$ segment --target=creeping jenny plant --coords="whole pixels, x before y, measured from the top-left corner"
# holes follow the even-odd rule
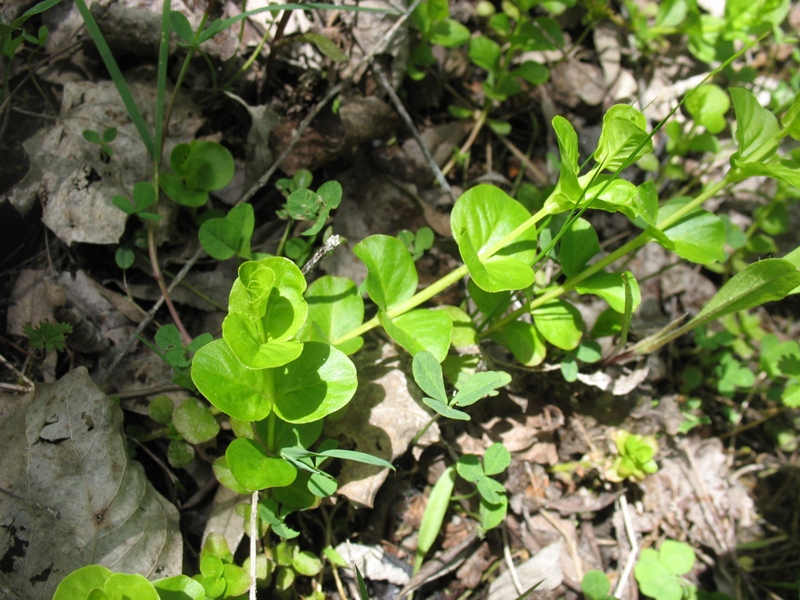
[[[782,137],[800,138],[800,95],[779,122],[747,89],[731,89],[738,149],[725,176],[691,196],[660,199],[653,181],[635,185],[618,174],[654,149],[644,113],[622,104],[608,109],[589,170],[580,166],[577,132],[565,117],[552,119],[561,160],[558,184],[534,214],[499,188],[482,184],[466,191],[455,204],[450,221],[463,265],[422,290],[408,242],[386,235],[371,236],[355,245],[354,253],[367,267],[366,291],[377,314],[364,322],[365,304],[353,280],[324,276],[308,286],[301,270],[282,256],[253,259],[249,239],[255,223],[252,208],[244,204],[220,218],[207,219],[200,233],[205,248],[214,258],[244,258],[231,291],[221,338],[196,349],[190,379],[215,408],[229,416],[237,437],[213,466],[220,482],[240,493],[265,490],[255,515],[278,535],[287,539],[298,535],[283,519],[293,511],[314,507],[338,488],[335,480],[322,469],[331,458],[355,459],[385,467],[392,465],[367,455],[337,449],[332,441],[319,441],[324,418],[348,405],[357,388],[357,372],[349,356],[361,348],[364,333],[379,326],[422,367],[417,381],[429,396],[425,403],[441,416],[468,420],[467,406],[508,383],[508,375],[478,370],[478,351],[466,360],[452,360],[451,347],[491,340],[506,348],[520,363],[531,368],[547,360],[573,364],[563,374],[574,378],[576,361],[594,362],[592,338],[619,335],[623,347],[630,318],[642,299],[634,274],[620,270],[617,262],[652,240],[691,263],[708,264],[725,259],[726,225],[703,205],[707,200],[746,177],[768,176],[798,187],[798,163],[776,156]],[[153,222],[161,191],[193,212],[206,204],[209,192],[224,186],[233,174],[233,162],[222,146],[199,141],[177,147],[170,159],[171,172],[162,171],[167,53],[171,28],[191,48],[253,12],[222,21],[202,22],[195,32],[165,1],[155,131],[151,135],[83,0],[76,1],[126,102],[154,163],[154,181],[135,185],[131,199],[119,195],[113,202],[124,212]],[[548,48],[562,34],[551,18],[530,19],[512,3],[505,3],[506,15],[493,16],[489,25],[503,46],[486,36],[473,36],[468,52],[473,62],[486,70],[484,120],[493,104],[521,90],[520,80],[535,84],[549,76],[545,67],[528,61],[513,69],[510,57],[518,51]],[[159,586],[197,598],[243,592],[247,585],[229,553],[205,549],[200,577],[151,583],[135,576],[114,575],[102,567],[74,572],[58,588],[63,598],[116,598],[124,584],[143,598],[157,598]],[[626,352],[647,353],[677,336],[713,320],[800,291],[799,256],[795,253],[745,266],[693,320],[643,340]],[[502,485],[492,478],[506,468],[511,458],[503,446],[493,445],[481,459],[468,455],[453,461],[434,488],[419,538],[418,564],[434,542],[450,502],[457,475],[474,484],[480,497],[483,530],[499,524],[508,505]],[[287,217],[315,221],[309,235],[317,234],[342,197],[339,185],[332,181],[311,192],[298,180],[287,204]],[[596,231],[580,214],[589,209],[622,213],[642,233],[603,257]],[[653,470],[654,444],[629,434],[620,444],[619,475],[637,477]],[[714,134],[725,123],[719,94],[705,87],[687,106],[697,124]],[[430,0],[416,14],[424,42],[441,43],[440,35],[458,33],[447,19],[446,3]],[[422,307],[428,300],[469,275],[470,306],[440,310]],[[598,296],[610,306],[591,332],[574,304],[576,294]],[[170,342],[162,348],[185,368],[183,343]],[[458,390],[451,398],[445,394],[442,370]],[[659,18],[662,27],[679,27],[667,10]],[[730,14],[725,18],[748,27],[743,14]],[[181,410],[163,417],[177,428]],[[545,260],[553,260],[552,278],[540,266]],[[283,544],[279,549],[294,554],[293,545]],[[194,400],[182,410],[197,411]],[[686,570],[670,570],[672,579]]]

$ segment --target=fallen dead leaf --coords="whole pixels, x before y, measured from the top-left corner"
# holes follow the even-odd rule
[[[0,554],[7,558],[0,568],[0,583],[15,599],[49,600],[61,579],[73,570],[88,564],[100,564],[117,571],[142,574],[149,577],[174,575],[182,572],[182,547],[177,510],[159,494],[148,481],[140,464],[128,458],[122,426],[122,411],[94,385],[85,368],[78,367],[54,384],[40,384],[35,391],[23,398],[0,396],[2,414],[0,442],[0,487],[8,493],[0,493]]]

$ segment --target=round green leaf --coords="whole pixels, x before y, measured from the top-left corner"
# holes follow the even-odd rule
[[[647,596],[661,600],[682,600],[684,596],[684,590],[678,578],[668,570],[659,558],[659,554],[651,548],[645,548],[641,553],[634,570],[635,576],[641,592]]]
[[[198,235],[203,249],[213,258],[219,260],[226,260],[236,255],[241,245],[242,241],[241,233],[235,224],[223,218],[215,218],[204,222],[201,226]]]
[[[526,366],[537,366],[546,358],[546,343],[542,335],[533,324],[520,321],[515,321],[492,333],[491,338],[510,350],[518,361]]]
[[[208,192],[200,189],[188,187],[180,177],[172,173],[162,172],[159,176],[159,184],[164,193],[175,202],[181,205],[191,207],[199,207],[204,205],[208,199]]]
[[[364,303],[354,282],[344,277],[323,276],[312,283],[306,292],[305,298],[308,305],[308,318],[298,333],[298,338],[304,341],[317,341],[330,343],[362,324],[364,316]],[[357,337],[335,346],[347,355],[357,351],[363,343],[363,338]]]
[[[496,475],[503,472],[510,465],[511,459],[510,451],[501,443],[494,443],[485,451],[484,458],[484,471],[487,476]]]
[[[239,484],[251,491],[290,485],[296,479],[297,471],[295,467],[281,458],[272,457],[268,456],[262,446],[253,440],[241,438],[235,440],[229,445],[225,455],[230,471]]]
[[[501,524],[505,518],[507,511],[508,503],[508,499],[506,495],[500,495],[500,502],[496,504],[492,504],[486,501],[483,497],[481,498],[479,512],[481,520],[481,527],[485,532]]]
[[[173,414],[173,423],[176,429],[186,441],[192,444],[200,444],[208,441],[216,437],[220,430],[219,424],[207,407],[198,400],[193,398],[189,398],[177,407]]]
[[[420,351],[427,350],[440,362],[446,357],[449,349],[453,325],[451,320],[447,313],[439,310],[423,309],[416,309],[392,319],[384,313],[380,313],[381,324],[392,339],[414,356]]]
[[[605,600],[610,590],[610,582],[607,576],[601,570],[591,570],[586,572],[581,582],[581,590],[588,600]]]
[[[124,270],[128,269],[134,264],[135,258],[134,252],[126,246],[120,246],[115,253],[115,260],[118,267]]]
[[[224,598],[235,598],[244,595],[250,589],[251,581],[249,573],[242,568],[234,564],[225,564],[223,568],[223,574],[226,584]]]
[[[71,600],[87,598],[91,590],[96,589],[103,589],[107,580],[113,574],[108,568],[98,565],[89,565],[80,568],[68,574],[59,584],[56,589],[53,600]]]
[[[696,556],[692,547],[688,544],[671,540],[665,540],[662,544],[659,551],[661,564],[662,562],[670,572],[676,575],[684,575],[690,572],[693,567],[696,560]]]
[[[367,292],[372,300],[377,304],[381,311],[385,311],[411,297],[416,292],[418,277],[413,260],[408,250],[399,239],[384,235],[373,235],[359,242],[353,249],[354,254],[367,265],[368,273],[366,283]]]
[[[715,215],[702,209],[698,209],[691,212],[663,232],[670,241],[673,246],[672,250],[682,258],[701,264],[707,264],[724,259],[724,247],[726,239],[724,223]],[[682,197],[671,200],[659,209],[658,221],[662,222],[690,201],[690,198]]]
[[[483,476],[475,483],[481,498],[488,503],[495,505],[501,503],[506,491],[503,485],[499,482],[493,479]]]
[[[175,468],[182,468],[189,464],[195,457],[194,447],[182,440],[171,440],[168,447],[167,457],[171,466]]]
[[[105,583],[104,589],[108,597],[123,600],[159,600],[159,596],[152,584],[144,576],[137,574],[112,573]]]
[[[341,351],[329,345],[317,342],[306,342],[298,359],[274,371],[275,401],[274,410],[282,420],[292,423],[306,423],[318,420],[338,410],[347,404],[355,393],[357,386],[357,375],[355,367],[348,357]]]
[[[311,577],[315,576],[321,571],[322,567],[320,559],[312,553],[308,551],[296,551],[292,558],[291,565],[299,574]]]
[[[578,218],[567,228],[562,237],[560,243],[559,256],[563,272],[569,277],[576,275],[583,270],[591,258],[600,252],[599,240],[596,231],[590,223],[582,218]]]
[[[470,482],[476,482],[482,477],[484,477],[484,470],[477,455],[467,454],[459,458],[456,464],[456,471],[462,478]]]
[[[451,214],[451,226],[462,257],[477,285],[488,292],[522,289],[533,283],[533,272],[530,266],[536,254],[536,232],[533,226],[514,239],[504,243],[505,238],[529,219],[531,215],[522,205],[497,188],[489,185],[480,185],[465,192],[458,200]]]
[[[148,406],[148,413],[151,419],[161,424],[169,424],[172,420],[172,416],[174,409],[174,403],[168,396],[162,395],[158,395],[151,400]]]
[[[686,99],[685,106],[695,122],[703,126],[711,133],[716,134],[721,132],[726,126],[725,116],[731,105],[729,97],[722,88],[714,84],[704,84],[695,89]]]
[[[556,299],[549,302],[536,309],[533,313],[534,325],[546,340],[555,346],[564,350],[571,350],[577,347],[581,339],[583,330],[583,321],[580,313],[572,304],[560,299]]]
[[[247,369],[236,357],[225,340],[221,339],[205,345],[196,353],[192,362],[191,378],[200,392],[216,407],[234,418],[246,421],[256,421],[267,417],[272,409],[272,398],[267,383],[268,371]]]
[[[256,337],[263,333],[263,319],[257,319],[246,314],[238,313],[229,313],[222,323],[223,336],[238,359],[247,367],[251,369],[263,369],[282,366],[296,359],[302,351],[302,344],[296,340],[281,341],[269,343],[263,343]]]
[[[625,313],[625,286],[621,273],[600,272],[582,281],[575,289],[582,294],[593,294],[606,300],[612,309],[620,313]],[[631,311],[636,311],[641,301],[641,295],[638,283],[631,272],[627,272],[629,282],[631,301]]]
[[[233,476],[228,466],[226,456],[221,456],[216,459],[212,465],[213,472],[218,481],[223,485],[238,494],[249,494],[250,490],[239,484]]]
[[[195,140],[190,143],[190,153],[184,164],[182,175],[185,179],[189,188],[211,191],[221,189],[228,185],[232,179],[235,172],[235,167],[232,155],[225,147],[218,143],[210,141]]]
[[[206,596],[203,586],[197,581],[185,575],[180,575],[154,580],[153,585],[157,591],[161,600],[205,600]]]

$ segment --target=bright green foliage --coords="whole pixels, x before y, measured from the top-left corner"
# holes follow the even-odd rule
[[[363,344],[363,338],[356,337],[339,344],[333,343],[339,338],[357,327],[362,323],[364,315],[364,303],[354,282],[347,278],[341,277],[323,276],[312,283],[306,291],[305,298],[308,305],[308,318],[297,334],[300,341],[317,341],[334,344],[336,348],[349,355],[357,351]]]
[[[780,342],[775,335],[771,334],[761,340],[761,351],[759,357],[761,367],[777,385],[781,400],[784,405],[793,408],[800,406],[800,344],[793,340]]]
[[[93,130],[84,130],[82,133],[84,139],[91,143],[99,145],[104,156],[108,159],[113,157],[114,152],[110,145],[116,138],[118,132],[116,128],[113,127],[104,129],[102,135]]]
[[[536,253],[536,231],[532,225],[512,238],[511,234],[529,221],[530,215],[524,207],[497,188],[480,184],[464,193],[454,207],[451,216],[451,226],[462,257],[475,284],[486,292],[497,292],[524,289],[533,283],[534,276],[531,265]]]
[[[419,229],[416,234],[408,230],[402,230],[398,232],[397,237],[407,248],[412,255],[412,259],[416,262],[424,253],[424,252],[432,247],[434,240],[434,233],[430,227],[424,226]]]
[[[250,242],[254,229],[255,223],[254,212],[251,205],[245,203],[237,206],[230,210],[224,218],[214,218],[204,221],[199,230],[199,239],[205,251],[213,258],[220,260],[225,260],[234,256],[238,256],[245,259],[251,258]]]
[[[195,387],[190,378],[189,371],[193,354],[213,339],[211,335],[207,333],[199,335],[189,344],[185,346],[179,331],[175,325],[169,324],[159,328],[154,338],[155,346],[143,340],[145,344],[163,360],[172,367],[175,373],[173,382],[190,390],[194,391]]]
[[[730,100],[727,94],[718,86],[714,84],[705,84],[693,90],[692,94],[686,99],[685,106],[697,124],[704,126],[709,133],[716,134],[721,132],[726,126],[725,116],[730,106]]]
[[[445,47],[456,47],[464,44],[470,39],[470,32],[465,26],[454,20],[449,18],[449,2],[445,0],[425,0],[418,5],[411,16],[412,22],[420,33],[420,39],[412,51],[408,61],[407,68],[408,75],[413,79],[420,80],[426,76],[426,67],[436,64],[436,60],[431,50],[431,45],[439,45]]]
[[[158,221],[161,217],[156,213],[150,212],[146,210],[155,203],[157,198],[156,193],[152,185],[147,182],[139,182],[133,187],[131,200],[121,195],[117,195],[112,198],[112,203],[118,208],[129,215],[136,215],[145,220]]]
[[[597,149],[593,156],[596,161],[604,170],[615,171],[632,163],[653,150],[653,145],[647,133],[647,122],[643,113],[628,105],[615,105],[610,108],[603,117],[603,125]]]
[[[366,290],[372,300],[383,313],[413,296],[417,289],[418,278],[414,262],[408,250],[401,241],[393,237],[382,235],[373,235],[361,241],[354,247],[353,252],[366,265],[368,272],[366,283]]]
[[[434,355],[426,351],[421,351],[414,356],[412,367],[414,378],[417,384],[427,396],[423,398],[423,402],[428,406],[444,417],[458,420],[469,420],[471,416],[455,407],[466,407],[485,397],[496,396],[498,388],[505,386],[511,381],[511,377],[507,373],[495,371],[487,371],[473,374],[470,378],[465,378],[459,390],[450,398],[446,395],[441,364]]]
[[[456,464],[457,473],[466,480],[475,484],[480,497],[480,523],[482,531],[487,531],[499,525],[506,516],[508,502],[504,486],[490,477],[499,474],[506,470],[511,461],[511,456],[508,450],[500,443],[496,443],[486,449],[482,462],[476,455],[462,455]]]
[[[172,173],[164,172],[160,174],[159,180],[162,190],[177,203],[189,207],[201,207],[207,202],[209,192],[224,188],[233,178],[235,168],[232,155],[226,148],[216,142],[195,140],[188,144],[178,144],[171,153],[170,162]]]
[[[149,581],[143,575],[115,573],[100,565],[89,565],[78,569],[67,575],[59,584],[52,600],[160,600],[179,597],[186,600],[203,600],[207,597],[201,585],[185,575],[181,575]]]
[[[608,578],[602,571],[596,570],[590,570],[584,574],[581,584],[581,590],[587,600],[615,600],[614,596],[610,595],[610,583]]]
[[[65,350],[66,336],[72,332],[72,326],[66,323],[42,321],[34,327],[29,323],[23,325],[23,329],[29,340],[31,347],[38,349],[42,349],[47,353],[55,350],[60,351]]]
[[[303,236],[313,236],[321,231],[332,210],[339,207],[342,196],[342,189],[340,184],[334,180],[325,183],[315,192],[303,187],[296,189],[290,193],[283,211],[288,217],[297,220],[315,221],[312,227],[303,232]]]
[[[420,525],[414,569],[415,573],[419,570],[426,554],[430,551],[441,529],[455,484],[456,476],[456,469],[455,465],[450,465],[432,488],[428,498],[428,502]]]
[[[301,343],[295,336],[307,318],[308,306],[302,295],[306,286],[304,277],[297,267],[287,259],[273,257],[242,264],[230,294],[228,315],[223,323],[223,338],[207,345],[195,356],[192,367],[192,377],[196,385],[215,406],[234,417],[246,421],[256,421],[268,417],[272,411],[285,420],[296,423],[314,421],[340,408],[349,401],[356,388],[355,368],[342,352],[323,343],[313,342]]]
[[[233,563],[233,556],[225,539],[221,535],[212,533],[207,539],[200,554],[200,573],[193,578],[202,585],[206,598],[211,599],[219,598],[223,599],[236,597],[246,593],[250,587],[250,577],[248,572]]]
[[[216,419],[203,403],[193,398],[186,399],[176,407],[170,398],[162,395],[153,398],[148,407],[149,416],[155,421],[167,426],[167,436],[170,440],[168,451],[168,459],[171,465],[176,468],[183,468],[194,459],[195,453],[192,445],[205,443],[215,438],[219,432],[220,427]]]
[[[584,326],[580,312],[570,303],[564,300],[557,299],[543,305],[533,312],[534,325],[543,338],[555,346],[564,350],[571,350],[577,347],[582,337]]]
[[[631,479],[635,481],[641,481],[649,474],[653,474],[659,469],[653,457],[658,450],[658,444],[654,436],[642,436],[630,433],[624,430],[618,430],[615,435],[615,443],[619,456],[615,459],[611,468],[607,473],[607,477],[614,481],[621,481],[627,479]]]
[[[681,600],[696,591],[693,586],[680,577],[690,572],[696,560],[694,550],[687,544],[671,540],[664,540],[659,551],[649,548],[642,550],[634,571],[641,592],[646,595],[657,600]]]

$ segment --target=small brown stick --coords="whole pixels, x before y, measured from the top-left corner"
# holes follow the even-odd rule
[[[456,199],[451,188],[442,171],[432,156],[430,151],[408,113],[387,78],[383,70],[377,62],[372,60],[371,66],[378,77],[380,83],[388,95],[397,111],[406,125],[419,146],[430,168],[443,191],[448,194],[454,204]]]

